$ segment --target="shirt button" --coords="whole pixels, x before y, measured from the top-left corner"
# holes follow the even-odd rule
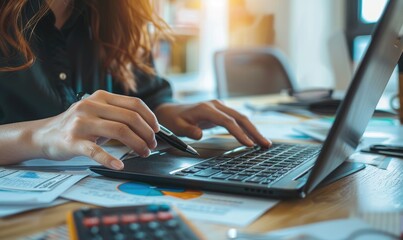
[[[67,76],[66,73],[62,72],[59,74],[59,79],[62,80],[66,80]]]

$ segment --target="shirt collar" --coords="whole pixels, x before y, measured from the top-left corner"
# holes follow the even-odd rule
[[[79,17],[83,15],[83,13],[86,8],[84,1],[80,0],[74,0],[74,7],[70,17],[68,19],[65,23],[62,28],[63,31],[69,31],[74,25],[77,21]]]
[[[77,21],[77,20],[83,13],[86,8],[84,1],[80,0],[74,0],[74,7],[70,17],[68,19],[65,23],[62,28],[62,30],[67,30],[71,28]],[[46,0],[28,0],[28,2],[22,13],[24,25],[38,12],[43,5],[44,4],[46,4]],[[54,25],[55,23],[55,16],[52,11],[48,11],[45,15],[42,20],[43,20],[50,24]]]

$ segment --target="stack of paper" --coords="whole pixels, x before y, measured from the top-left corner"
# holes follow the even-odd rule
[[[15,165],[5,168],[0,168],[0,217],[3,217],[29,210],[54,206],[68,201],[57,198],[67,190],[83,178],[89,175],[88,167],[100,164],[89,158],[83,156],[79,156],[66,161],[54,161],[46,159],[35,159],[23,162],[21,164]],[[128,147],[120,145],[116,146],[112,145],[107,145],[102,148],[118,159],[130,150]]]
[[[44,172],[24,170],[17,170],[9,168],[0,168],[0,217],[6,216],[24,211],[56,205],[67,202],[63,200],[56,200],[60,195],[77,182],[89,174],[86,172]]]

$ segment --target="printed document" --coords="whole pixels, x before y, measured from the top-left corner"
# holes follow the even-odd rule
[[[5,190],[12,190],[35,191],[49,191],[55,188],[59,184],[63,181],[72,176],[71,174],[45,172],[29,171],[19,170],[0,168],[0,189]]]
[[[41,204],[47,204],[52,202],[64,192],[80,180],[89,174],[86,172],[80,172],[78,173],[68,173],[72,175],[66,179],[58,184],[55,188],[49,191],[30,191],[8,190],[0,190],[0,206],[15,206]]]
[[[187,218],[238,226],[246,226],[256,219],[266,211],[276,205],[279,201],[237,195],[207,192],[203,191],[175,187],[155,185],[140,182],[126,181],[101,177],[89,177],[84,179],[62,194],[62,197],[72,200],[83,202],[106,207],[134,205],[153,203],[164,203],[173,205],[179,208]]]

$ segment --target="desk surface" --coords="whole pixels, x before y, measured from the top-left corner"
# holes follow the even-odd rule
[[[261,232],[315,222],[325,220],[341,218],[347,217],[362,209],[366,211],[389,211],[403,208],[403,160],[399,159],[393,159],[386,170],[382,170],[375,167],[368,166],[363,170],[327,186],[317,189],[306,198],[302,199],[282,201],[245,229],[248,231]],[[67,212],[85,206],[90,205],[75,202],[71,202],[63,205],[45,209],[32,211],[3,219],[0,219],[0,239],[11,239],[27,235],[65,224],[65,217]],[[207,239],[225,239],[225,232],[230,227],[211,224],[195,221],[195,225],[206,234]]]
[[[398,209],[403,210],[403,159],[393,159],[386,170],[382,170],[372,166],[368,166],[363,170],[340,180],[327,186],[317,189],[304,199],[288,200],[282,201],[245,229],[252,232],[262,232],[305,224],[326,220],[341,218],[345,218],[357,212],[364,211],[372,212],[375,211],[392,211]],[[71,202],[62,205],[45,209],[36,210],[1,219],[0,220],[0,239],[12,239],[32,234],[65,224],[66,212],[90,205],[76,202]],[[199,221],[194,221],[194,224],[205,234],[207,239],[225,239],[225,234],[229,227],[220,225],[206,223]],[[279,96],[267,102],[267,97],[256,98],[258,102],[268,103],[274,103],[280,100],[286,100],[284,96]],[[241,101],[230,104],[236,107]]]

